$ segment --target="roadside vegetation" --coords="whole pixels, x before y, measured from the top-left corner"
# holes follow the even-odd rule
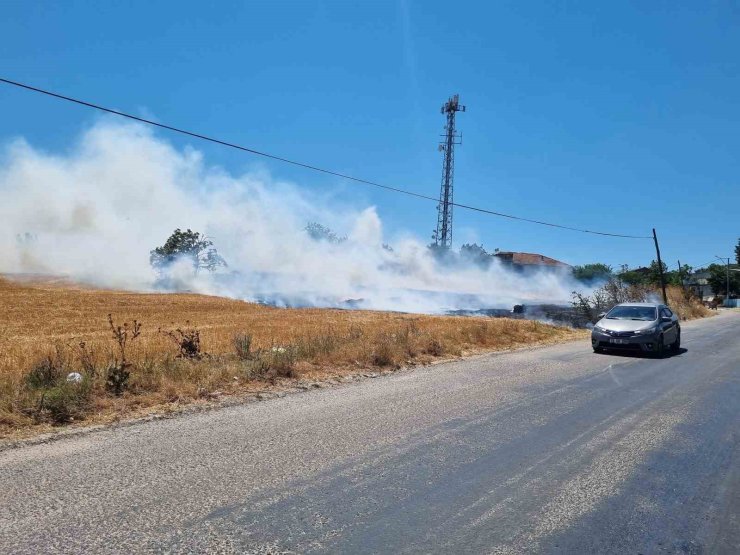
[[[684,309],[687,318],[700,317],[707,314],[697,306],[701,300],[692,296],[686,285],[693,275],[700,272],[714,295],[714,300],[720,302],[730,294],[732,298],[736,298],[740,289],[740,273],[724,264],[711,263],[700,268],[695,268],[684,263],[672,270],[662,262],[662,271],[666,284],[670,290],[668,304],[675,305],[679,312]],[[656,298],[663,295],[659,292],[661,269],[657,261],[653,260],[648,266],[633,268],[623,265],[616,269],[609,265],[601,263],[596,263],[574,266],[571,271],[574,278],[585,285],[591,287],[610,288],[614,282],[623,283],[625,290],[630,287],[633,294],[629,301],[636,301],[653,293]],[[736,266],[740,266],[740,238],[735,248]],[[595,297],[592,301],[599,302]]]
[[[635,268],[631,268],[627,265],[623,265],[616,269],[609,265],[601,263],[596,263],[574,266],[572,270],[573,278],[587,285],[596,285],[613,280],[617,280],[627,286],[641,288],[645,290],[656,289],[660,286],[660,267],[654,259],[648,266]],[[675,270],[670,270],[665,263],[661,263],[666,284],[681,287],[683,281],[694,271],[690,265],[683,265]]]
[[[473,353],[564,341],[585,336],[584,332],[526,320],[428,316],[383,312],[316,309],[281,309],[223,298],[189,294],[142,294],[92,289],[46,279],[21,283],[0,278],[0,309],[4,315],[0,328],[0,437],[27,435],[78,422],[107,422],[157,411],[177,410],[184,405],[228,396],[254,393],[277,387],[305,384],[362,373],[385,371]]]
[[[626,302],[632,302],[661,301],[662,293],[651,285],[639,283],[635,284],[628,283],[615,276],[610,276],[602,286],[596,289],[589,295],[574,291],[572,295],[572,303],[575,310],[582,321],[594,323],[599,319],[599,314],[609,311],[615,305]],[[668,304],[681,320],[689,320],[709,316],[711,313],[692,292],[677,285],[668,285],[666,289]]]
[[[619,303],[629,302],[662,301],[661,280],[661,268],[654,259],[649,266],[632,269],[625,265],[616,270],[607,264],[597,263],[574,266],[572,272],[574,278],[587,286],[595,287],[589,295],[576,291],[572,292],[572,304],[581,322],[596,323],[599,313],[606,312]],[[662,270],[666,284],[666,293],[669,305],[682,321],[709,316],[711,312],[691,290],[683,284],[693,271],[690,265],[682,265],[672,272],[663,262]],[[709,283],[715,291],[720,291],[715,280],[710,279]]]

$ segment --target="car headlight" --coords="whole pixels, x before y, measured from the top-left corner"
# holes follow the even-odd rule
[[[598,325],[595,325],[593,329],[598,332],[602,333],[606,333],[607,330],[604,328]]]
[[[656,332],[656,328],[652,327],[654,328],[649,328],[641,330],[638,330],[634,332],[637,335],[647,335],[652,334]]]

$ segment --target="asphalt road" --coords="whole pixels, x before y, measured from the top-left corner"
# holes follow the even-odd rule
[[[163,421],[158,421],[0,452],[0,553],[277,552],[388,553],[740,553],[740,312],[684,324],[684,352],[664,360],[593,354],[587,341],[528,351],[481,357],[307,393]]]

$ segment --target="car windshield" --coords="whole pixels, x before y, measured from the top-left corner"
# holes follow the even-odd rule
[[[657,311],[655,307],[643,306],[616,306],[606,316],[607,319],[627,319],[647,321],[652,321],[657,319]]]

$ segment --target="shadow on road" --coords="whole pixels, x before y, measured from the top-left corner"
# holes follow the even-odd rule
[[[597,354],[603,354],[622,357],[633,358],[654,359],[655,357],[650,353],[637,350],[620,350],[615,349],[611,350],[604,350]],[[677,352],[666,350],[662,358],[667,359],[682,355],[687,352],[686,348],[681,347]]]

